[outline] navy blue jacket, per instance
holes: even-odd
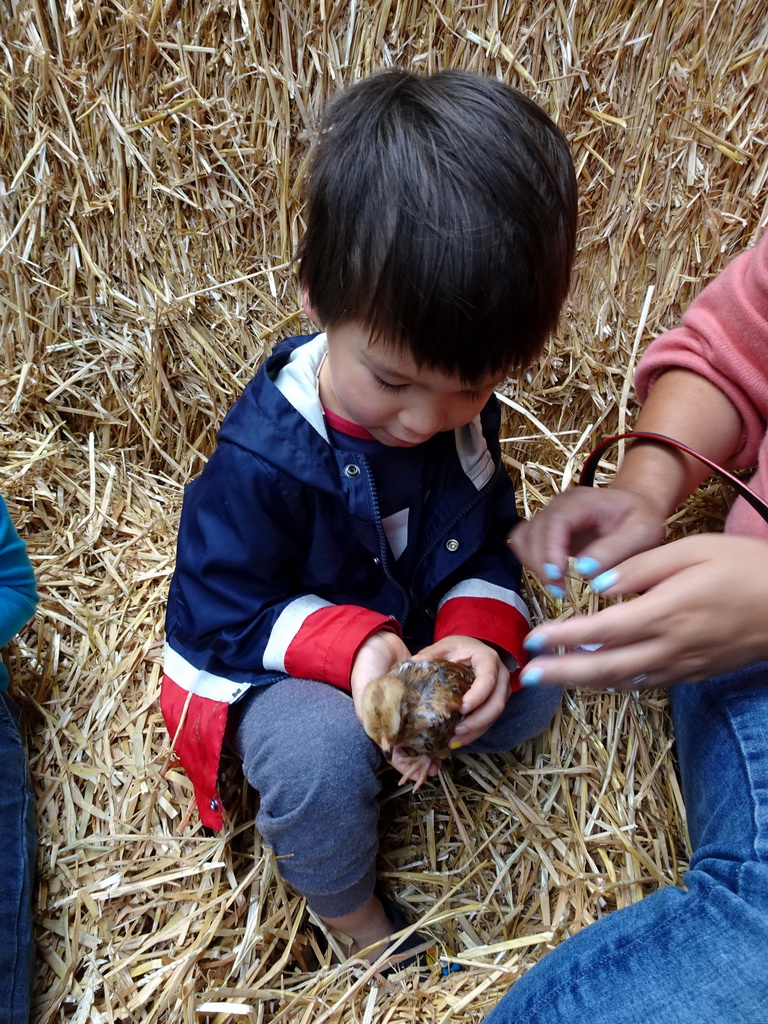
[[[338,450],[329,443],[315,378],[325,347],[324,334],[290,339],[279,345],[226,416],[218,436],[218,446],[203,472],[186,490],[178,540],[177,564],[169,595],[163,709],[175,746],[195,785],[204,822],[207,802],[218,825],[220,814],[214,779],[228,706],[251,685],[262,685],[287,675],[316,678],[346,689],[356,652],[367,637],[381,628],[397,630],[412,652],[440,637],[461,633],[497,644],[522,664],[522,640],[528,628],[527,614],[518,592],[520,568],[504,541],[516,520],[514,490],[501,461],[498,441],[499,409],[493,397],[473,423],[430,439],[421,548],[407,586],[395,578],[369,463],[359,452]]]

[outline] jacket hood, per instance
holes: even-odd
[[[338,472],[350,461],[359,464],[362,457],[356,452],[337,449],[330,445],[325,418],[317,387],[317,377],[327,350],[326,335],[318,334],[288,338],[279,344],[227,415],[218,434],[218,443],[229,442],[274,465],[297,480],[310,481],[312,486],[331,491],[338,490],[339,474],[332,471],[327,455],[330,446]],[[467,478],[478,491],[490,481],[494,473],[494,463],[483,434],[482,415],[478,415],[473,421],[453,432],[457,456]],[[493,409],[491,429],[494,434],[498,431],[498,413],[495,400],[491,397],[485,411]]]
[[[280,468],[284,472],[299,479],[311,479],[313,485],[335,490],[338,486],[338,476],[325,470],[329,443],[322,406],[317,391],[316,377],[326,350],[325,334],[291,337],[279,344],[226,415],[217,436],[218,443],[231,443]]]

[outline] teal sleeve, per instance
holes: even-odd
[[[9,515],[4,500],[0,496],[0,646],[5,644],[31,619],[34,614],[38,598],[33,570],[28,557],[25,544],[19,537]]]

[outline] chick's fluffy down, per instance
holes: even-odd
[[[463,698],[474,680],[474,672],[470,666],[446,661],[405,661],[395,665],[386,676],[369,684],[363,708],[363,724],[369,736],[383,748],[386,755],[396,745],[410,757],[446,758],[450,753],[448,745],[460,717]]]
[[[401,663],[393,668],[405,681],[405,712],[397,742],[406,754],[413,756],[424,754],[444,758],[450,754],[448,744],[461,717],[461,707],[464,696],[474,680],[474,672],[469,666],[446,661],[424,662],[426,661]]]

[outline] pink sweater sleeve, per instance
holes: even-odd
[[[733,461],[735,467],[755,466],[766,435],[768,420],[768,230],[756,246],[740,254],[714,279],[708,284],[685,312],[681,326],[660,336],[653,341],[638,364],[635,380],[637,395],[643,402],[658,376],[666,370],[675,367],[691,370],[712,381],[729,398],[740,414],[743,426],[741,445]]]

